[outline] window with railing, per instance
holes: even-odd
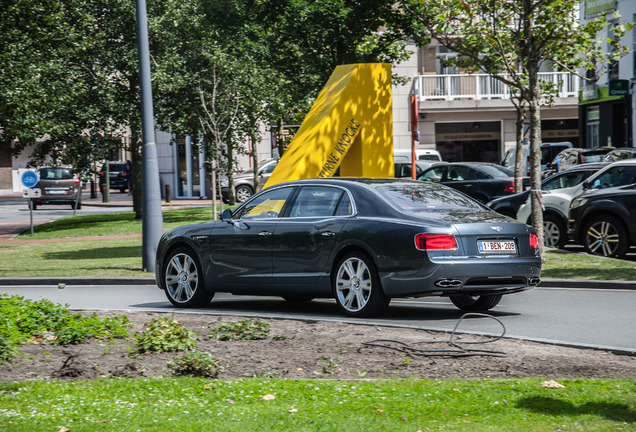
[[[414,83],[416,95],[420,101],[429,100],[445,100],[449,101],[456,100],[509,99],[515,94],[515,90],[510,88],[499,79],[487,74],[444,74],[440,75],[422,75],[415,77]],[[540,80],[553,83],[557,91],[557,97],[563,98],[572,97],[578,97],[579,81],[576,76],[565,72],[545,72],[538,75]]]

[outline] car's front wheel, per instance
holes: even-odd
[[[598,216],[592,219],[585,227],[583,240],[584,246],[588,253],[610,257],[624,258],[629,248],[628,237],[626,230],[621,222],[613,216],[605,215],[607,216]]]
[[[337,262],[332,275],[332,286],[336,302],[340,310],[350,317],[365,317],[379,314],[388,307],[390,299],[383,294],[377,270],[373,261],[367,254],[360,252],[352,252],[345,255]]]
[[[165,262],[163,272],[163,281],[165,285],[165,292],[170,302],[177,307],[201,307],[207,305],[211,300],[215,293],[206,290],[199,260],[192,250],[188,248],[178,248],[169,254]]]
[[[241,186],[236,187],[235,191],[236,199],[239,202],[243,202],[245,201],[252,196],[253,192],[251,188],[250,187],[245,185],[241,185]]]
[[[567,241],[566,232],[566,228],[564,223],[558,216],[547,214],[544,217],[544,245],[547,247],[563,248]]]
[[[465,294],[461,294],[459,295],[454,295],[450,296],[451,302],[462,311],[484,311],[489,310],[498,305],[502,298],[502,295],[491,295],[473,296]]]

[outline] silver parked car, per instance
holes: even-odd
[[[259,162],[258,174],[259,180],[258,188],[255,191],[254,182],[254,173],[253,168],[248,169],[233,177],[234,183],[235,195],[237,202],[243,202],[252,196],[256,192],[258,192],[264,185],[278,163],[278,159],[272,159]],[[221,190],[222,198],[226,203],[229,199],[229,180],[224,178],[221,182]]]
[[[564,172],[572,173],[566,177],[555,177],[555,183],[560,182],[560,188],[555,188],[549,192],[543,194],[543,203],[546,210],[544,214],[544,228],[545,236],[544,243],[549,246],[562,247],[566,242],[566,230],[570,205],[574,198],[587,190],[624,186],[636,183],[636,159],[627,159],[607,165],[581,182],[582,173],[571,168]],[[528,202],[521,206],[517,214],[517,219],[529,224],[531,215],[531,206]],[[590,170],[598,169],[599,164],[590,164]],[[585,170],[586,163],[579,166]]]

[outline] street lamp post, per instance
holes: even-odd
[[[163,222],[159,181],[158,161],[154,130],[154,123],[149,53],[146,0],[136,0],[139,69],[140,81],[142,128],[143,147],[142,155],[142,266],[145,271],[154,272],[155,268],[156,249],[163,231]]]

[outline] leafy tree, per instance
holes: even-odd
[[[487,0],[401,0],[402,10],[409,19],[408,32],[418,41],[427,42],[431,36],[450,49],[460,54],[454,63],[470,73],[482,70],[505,83],[514,90],[521,107],[527,103],[530,123],[531,169],[531,195],[533,223],[543,248],[543,219],[538,192],[541,187],[540,164],[540,108],[543,103],[549,103],[555,91],[554,86],[539,79],[539,71],[542,64],[552,64],[561,70],[577,74],[583,68],[590,69],[611,59],[615,59],[627,51],[618,43],[621,34],[625,32],[626,26],[613,26],[615,38],[612,42],[616,49],[609,54],[604,52],[596,36],[607,24],[607,18],[603,17],[581,24],[578,15],[580,1],[576,0],[516,0],[495,2]]]
[[[396,63],[408,58],[401,28],[401,16],[392,3],[381,0],[260,0],[257,14],[262,23],[260,36],[267,42],[266,61],[276,69],[273,85],[276,89],[271,95],[268,105],[272,118],[279,125],[278,145],[281,155],[285,148],[284,139],[280,129],[284,123],[300,123],[336,66],[344,64],[376,62]]]

